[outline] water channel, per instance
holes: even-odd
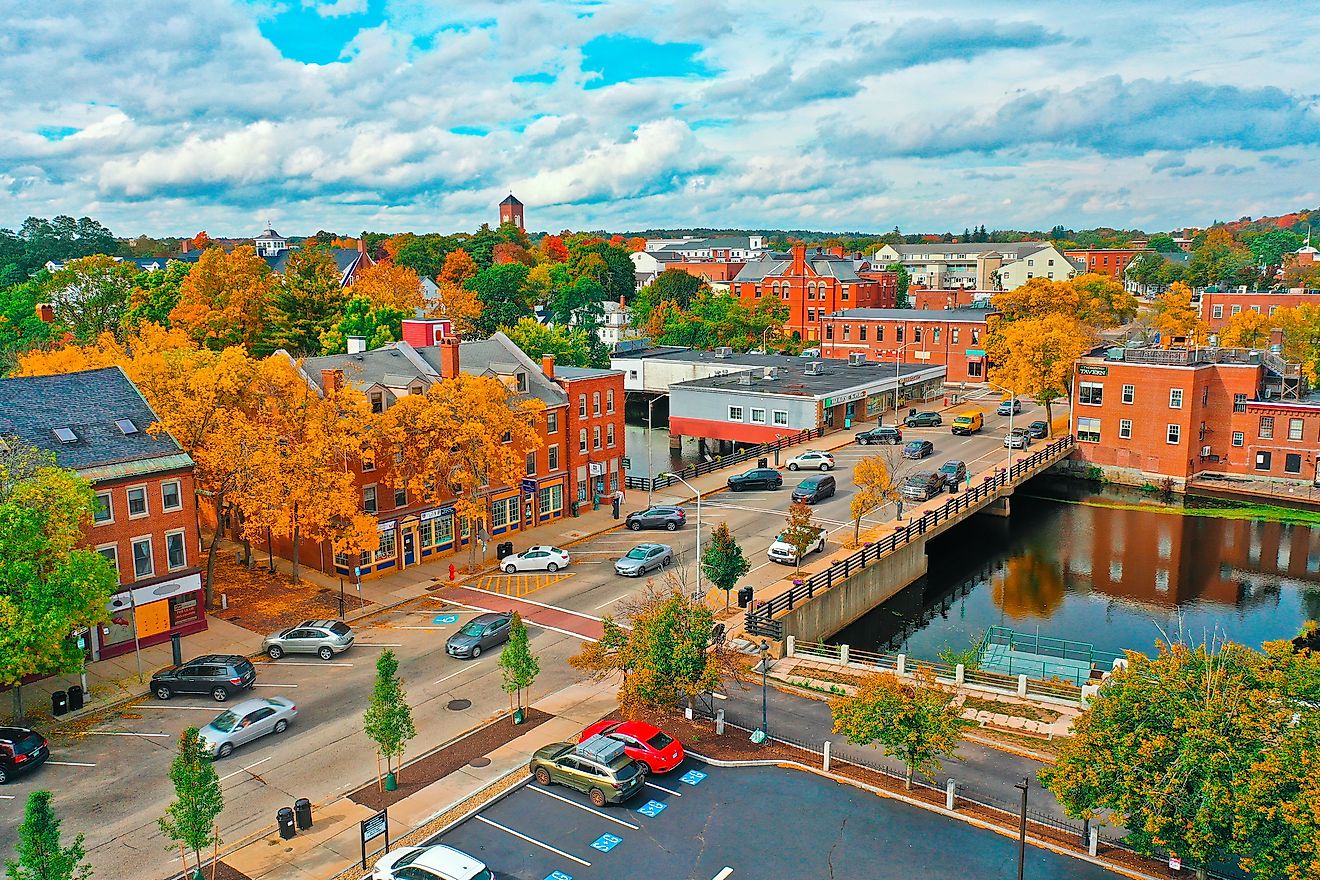
[[[1030,483],[1013,497],[1010,520],[977,516],[928,545],[929,574],[829,640],[872,651],[901,651],[923,659],[936,659],[942,649],[963,650],[978,643],[990,625],[1089,643],[1103,651],[1137,650],[1153,654],[1157,639],[1172,638],[1195,642],[1218,636],[1257,648],[1265,640],[1295,637],[1303,620],[1320,618],[1320,533],[1310,525],[1201,515],[1133,493],[1045,478]]]

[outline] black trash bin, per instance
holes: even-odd
[[[738,607],[745,608],[750,605],[754,594],[753,588],[749,586],[738,589],[737,599]]]
[[[764,468],[768,467],[768,457],[762,457],[758,458],[757,465],[758,468]]]
[[[52,715],[58,717],[67,713],[68,707],[67,693],[62,690],[51,693],[52,711]]]
[[[78,711],[83,707],[84,701],[84,692],[82,687],[78,685],[73,685],[68,690],[68,707],[69,711]]]
[[[280,837],[286,840],[294,838],[296,834],[294,815],[293,810],[287,807],[282,807],[277,812],[277,824]]]
[[[311,802],[305,798],[299,798],[294,805],[294,812],[296,823],[298,830],[306,830],[311,828],[313,824],[312,819],[312,811]]]
[[[513,543],[509,541],[497,543],[497,558],[501,560],[508,556],[513,554]]]

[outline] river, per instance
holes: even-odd
[[[935,659],[942,649],[962,650],[977,644],[990,625],[1092,644],[1097,649],[1113,652],[1129,649],[1153,653],[1157,639],[1172,638],[1195,642],[1219,636],[1257,648],[1265,640],[1295,637],[1303,621],[1320,618],[1320,534],[1311,525],[1190,515],[1135,493],[1093,489],[1043,477],[1013,495],[1011,519],[978,516],[929,543],[927,575],[829,640],[867,650],[902,651],[922,659]]]

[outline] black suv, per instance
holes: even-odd
[[[685,512],[681,507],[671,506],[655,506],[642,511],[635,511],[628,514],[625,521],[627,527],[632,530],[664,528],[669,531],[674,531],[685,526]]]
[[[855,442],[860,445],[883,444],[897,444],[902,442],[902,432],[899,428],[881,426],[855,434]]]
[[[922,411],[906,416],[903,423],[905,427],[942,426],[942,418],[940,413],[931,411]]]
[[[48,759],[49,755],[48,741],[40,734],[27,728],[0,726],[0,785],[4,784],[18,775],[38,767]]]
[[[756,468],[743,474],[731,476],[727,480],[727,485],[730,490],[737,491],[756,488],[779,489],[783,484],[782,475],[776,470],[772,468]]]
[[[158,699],[167,700],[177,693],[209,694],[216,702],[223,702],[236,693],[249,689],[255,684],[256,674],[252,663],[245,657],[234,655],[208,655],[191,660],[182,665],[154,673],[151,682],[151,691]]]

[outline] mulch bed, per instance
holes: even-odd
[[[228,865],[222,860],[217,864],[217,868],[215,874],[215,880],[252,880],[247,875]],[[211,874],[209,866],[205,872],[206,880],[211,880]]]
[[[398,779],[398,788],[394,791],[386,791],[373,782],[350,794],[349,798],[356,803],[378,811],[414,793],[531,730],[553,717],[549,714],[533,708],[526,708],[524,724],[514,725],[510,717],[505,716],[491,722],[451,744],[422,757],[405,766]]]
[[[224,611],[214,610],[213,615],[255,632],[267,634],[309,619],[331,619],[339,617],[339,592],[306,579],[295,585],[283,571],[271,574],[262,560],[249,569],[235,562],[233,554],[221,552],[216,558],[215,595],[226,594],[229,608]],[[346,612],[355,613],[363,608],[351,585],[346,585]],[[367,602],[365,607],[369,609],[373,603]]]

